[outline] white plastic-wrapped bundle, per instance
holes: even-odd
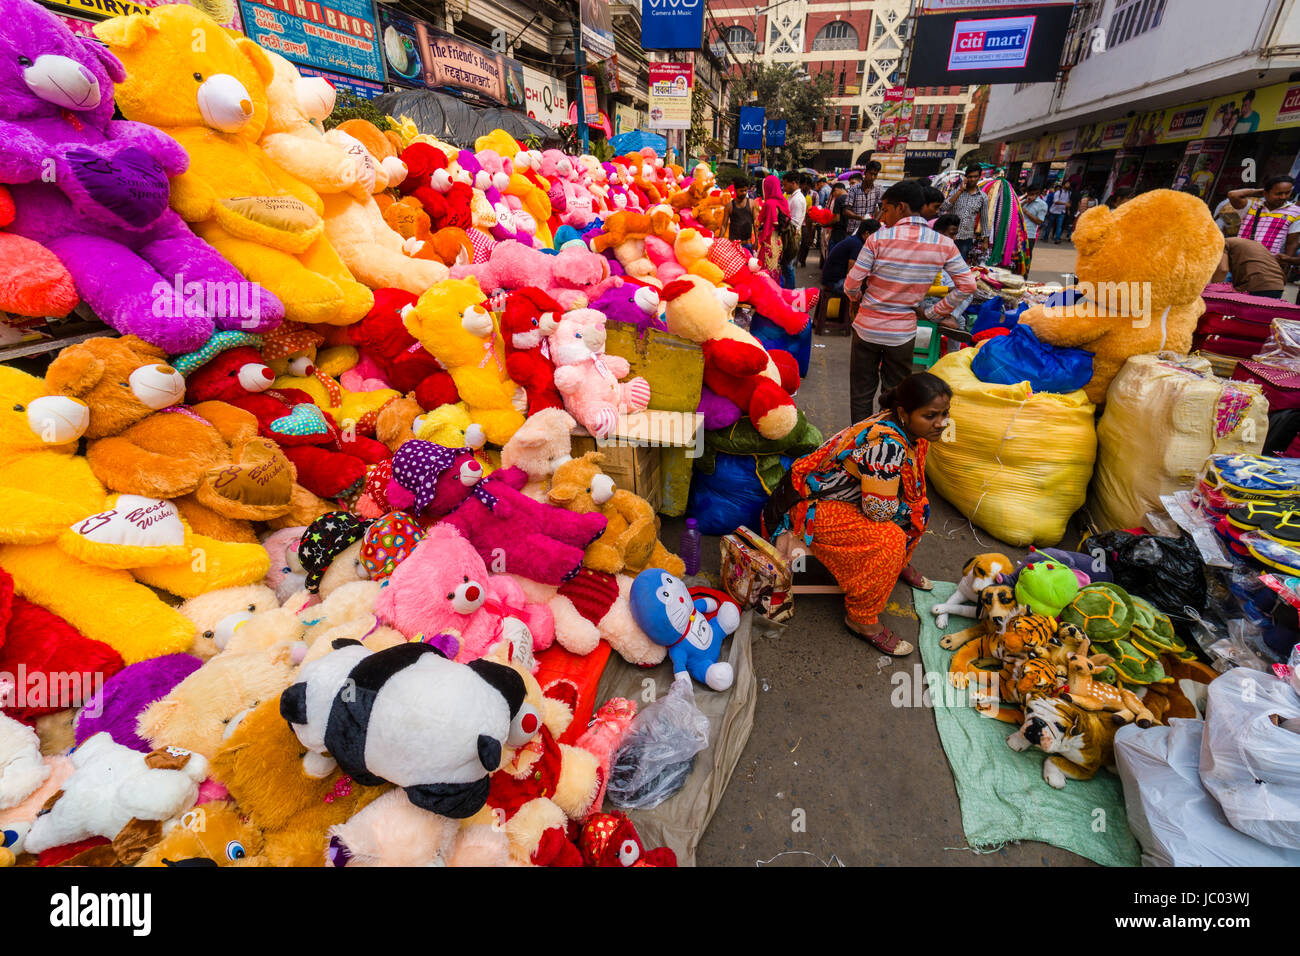
[[[1100,530],[1141,526],[1148,511],[1161,511],[1160,496],[1193,487],[1207,457],[1218,454],[1260,453],[1268,428],[1268,406],[1260,388],[1253,384],[1216,378],[1205,358],[1166,353],[1131,356],[1109,387],[1105,408],[1097,427],[1098,453],[1088,504]]]

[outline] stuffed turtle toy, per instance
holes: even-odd
[[[1082,588],[1059,614],[1061,622],[1073,624],[1083,630],[1093,644],[1118,641],[1128,637],[1134,622],[1134,601],[1123,588],[1116,584],[1108,582],[1098,582]]]
[[[1041,561],[1023,568],[1018,576],[1015,588],[1016,599],[1022,605],[1028,606],[1033,613],[1054,617],[1058,616],[1080,591],[1080,583],[1073,568],[1055,561]]]

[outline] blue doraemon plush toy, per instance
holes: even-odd
[[[727,690],[735,678],[730,663],[719,661],[722,642],[739,627],[740,608],[723,593],[707,588],[690,588],[678,578],[662,570],[651,568],[639,573],[632,584],[629,599],[633,616],[640,628],[655,642],[666,646],[676,674],[688,673],[696,680],[715,690]]]

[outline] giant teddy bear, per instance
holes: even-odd
[[[285,315],[294,321],[348,325],[363,316],[374,304],[369,290],[354,279],[325,234],[322,199],[312,188],[274,163],[257,143],[268,121],[267,86],[275,79],[267,53],[251,39],[235,37],[197,9],[186,4],[168,4],[143,14],[115,18],[95,25],[95,33],[126,66],[126,77],[117,90],[117,105],[128,118],[149,123],[179,142],[190,157],[189,170],[172,169],[170,205],[209,243],[247,277],[271,290],[285,305]]]
[[[323,200],[325,233],[355,277],[373,289],[393,287],[418,295],[448,275],[442,262],[413,258],[404,251],[402,239],[389,227],[373,197],[405,178],[405,168],[397,159],[387,163],[371,155],[360,140],[337,128],[324,133],[312,120],[323,121],[333,109],[333,89],[323,78],[303,78],[294,65],[274,52],[268,54],[276,75],[267,89],[270,117],[261,140],[262,148],[274,162],[315,189]]]
[[[1093,376],[1085,388],[1089,401],[1103,403],[1110,383],[1130,355],[1169,350],[1185,354],[1191,346],[1193,333],[1205,307],[1200,295],[1213,274],[1222,254],[1224,239],[1205,203],[1192,195],[1159,188],[1143,194],[1113,210],[1099,205],[1080,216],[1074,234],[1079,285],[1089,301],[1065,307],[1034,306],[1020,315],[1020,323],[1032,329],[1041,341],[1057,346],[1082,348],[1094,353]],[[1123,288],[1123,299],[1105,291]]]
[[[258,331],[276,326],[284,314],[280,301],[245,282],[224,258],[196,238],[168,205],[168,176],[183,176],[189,161],[183,148],[155,128],[139,123],[114,121],[113,84],[126,79],[122,64],[99,44],[71,33],[55,16],[28,0],[8,4],[0,44],[7,52],[0,67],[0,139],[5,144],[0,161],[0,182],[11,184],[16,209],[11,231],[48,247],[68,269],[82,298],[104,321],[122,333],[133,333],[172,352],[199,346],[218,327]]]

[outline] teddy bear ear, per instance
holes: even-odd
[[[264,85],[269,86],[274,78],[274,66],[264,50],[252,40],[245,37],[235,41],[238,47],[253,65]]]
[[[127,77],[126,70],[118,58],[114,55],[102,44],[86,37],[78,37],[87,55],[97,60],[104,69],[112,83],[123,83]]]
[[[1105,241],[1114,222],[1115,212],[1102,204],[1088,210],[1077,219],[1073,241],[1078,252],[1089,256],[1097,253]]]
[[[167,698],[162,698],[152,703],[141,713],[136,722],[136,732],[145,739],[152,741],[165,726],[171,718],[182,707],[179,700]]]
[[[105,371],[105,364],[87,348],[74,347],[64,349],[49,366],[46,373],[46,381],[51,389],[62,394],[75,397],[88,394],[101,379]]]
[[[123,17],[118,17],[97,23],[92,28],[94,34],[111,48],[120,49],[131,49],[147,41],[151,34],[160,33],[160,27],[152,16],[143,14],[135,14]],[[121,81],[114,77],[116,83]],[[89,48],[94,44],[87,44]]]
[[[134,335],[127,335],[119,339],[120,343],[130,349],[136,356],[146,360],[155,360],[164,362],[168,359],[166,351]]]

